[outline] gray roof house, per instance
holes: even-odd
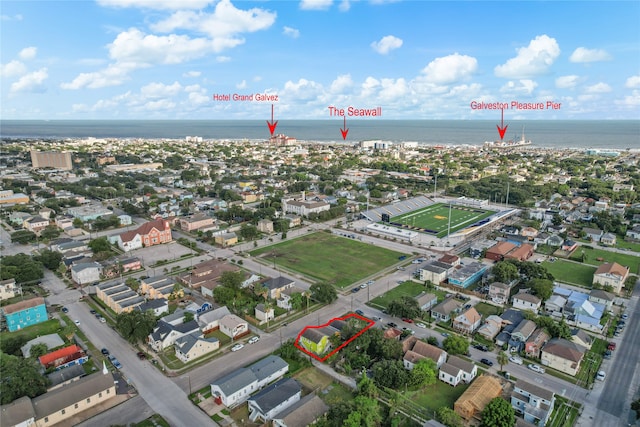
[[[447,322],[451,320],[451,314],[460,309],[463,304],[452,297],[449,297],[444,300],[431,309],[431,317],[437,321],[443,322]]]
[[[547,422],[553,409],[555,400],[555,396],[553,392],[543,387],[519,379],[514,386],[511,396],[511,405],[517,413],[523,415],[525,420],[535,425],[543,427]]]
[[[298,381],[292,378],[282,378],[254,395],[248,401],[249,419],[253,422],[260,420],[266,422],[272,419],[279,413],[283,411],[299,401],[301,396],[301,386]]]
[[[329,410],[329,408],[316,394],[308,394],[297,402],[275,416],[272,421],[274,427],[305,427],[312,424]]]
[[[160,320],[152,333],[148,335],[147,342],[155,351],[160,351],[173,345],[178,338],[194,333],[201,333],[198,324],[195,320],[174,325],[161,320]]]

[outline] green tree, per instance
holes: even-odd
[[[44,277],[44,273],[42,264],[31,257],[23,253],[11,256],[5,256],[0,259],[0,280],[4,280],[14,278],[18,284],[22,284],[35,283]]]
[[[325,304],[329,304],[337,299],[337,293],[335,289],[332,285],[325,283],[315,283],[310,286],[311,298],[321,303]]]
[[[496,397],[490,401],[482,412],[482,418],[481,427],[513,427],[516,421],[515,416],[515,411],[511,404],[501,397]]]
[[[34,232],[27,230],[20,230],[11,234],[11,239],[12,243],[26,244],[31,242],[35,242],[37,238],[36,234]]]
[[[41,375],[39,371],[40,367],[33,359],[27,359],[7,354],[0,354],[0,403],[4,405],[24,396],[35,397],[46,392],[49,382],[47,378]]]
[[[214,300],[221,305],[230,305],[236,297],[236,292],[232,289],[225,286],[219,286],[213,289],[213,294]]]
[[[234,290],[238,290],[241,289],[242,284],[244,280],[244,273],[241,271],[226,271],[221,274],[220,283],[221,285]]]
[[[509,283],[519,277],[519,272],[517,267],[511,263],[502,261],[494,265],[491,271],[494,275],[496,281],[504,283]]]
[[[355,413],[361,413],[361,426],[366,427],[374,427],[379,426],[382,419],[378,402],[378,400],[363,395],[359,395],[354,399],[355,407]]]
[[[445,351],[452,355],[463,354],[467,354],[468,352],[469,343],[466,338],[458,335],[451,335],[444,339],[442,344]]]
[[[503,366],[508,364],[509,362],[509,356],[503,351],[501,351],[497,356],[497,361],[500,366],[500,370],[503,371]]]
[[[460,415],[456,413],[453,409],[448,407],[444,406],[438,409],[436,413],[436,419],[440,422],[448,427],[463,427],[464,425],[463,420]]]
[[[428,343],[435,346],[439,346],[439,342],[437,338],[438,337],[433,336],[429,336],[427,339],[427,343]]]
[[[29,351],[30,357],[34,359],[37,359],[48,352],[48,348],[46,344],[42,343],[32,345]]]
[[[153,330],[156,323],[155,317],[152,311],[142,312],[138,310],[132,310],[134,311],[119,314],[116,319],[116,328],[121,335],[128,341],[131,343],[136,343],[144,341]]]
[[[635,411],[636,416],[636,420],[639,419],[640,419],[640,399],[635,399],[631,404],[631,408],[634,412]]]
[[[62,259],[62,255],[60,252],[54,251],[48,249],[44,249],[40,251],[40,255],[34,258],[38,261],[41,262],[44,267],[52,271],[56,271],[60,264]]]
[[[248,224],[244,224],[241,226],[240,233],[241,237],[246,240],[254,240],[258,237],[259,233],[257,229],[254,225]]]
[[[423,387],[423,386],[435,384],[437,377],[438,368],[433,360],[429,358],[425,358],[418,361],[410,372],[409,377],[410,383],[414,386]]]
[[[387,388],[398,389],[406,385],[408,381],[408,373],[404,366],[402,361],[398,360],[382,360],[375,363],[372,367],[374,381],[379,388]]]
[[[372,379],[371,379],[364,373],[363,373],[360,380],[357,385],[358,389],[358,394],[365,396],[372,399],[377,399],[379,394],[379,390]]]
[[[194,313],[189,311],[185,311],[183,319],[183,323],[187,323],[194,320]]]
[[[546,279],[533,279],[528,282],[528,286],[533,290],[534,294],[541,298],[544,301],[548,299],[553,293],[553,281]]]
[[[88,245],[94,253],[104,252],[108,252],[111,250],[111,246],[107,238],[108,237],[100,237],[90,241]]]
[[[21,348],[28,340],[27,336],[21,335],[5,335],[0,341],[0,348],[1,352],[7,354],[22,357]]]
[[[57,226],[53,225],[49,225],[42,230],[40,234],[40,237],[45,240],[51,240],[57,238],[61,233],[61,231]]]
[[[389,314],[393,316],[404,318],[413,318],[417,317],[422,313],[418,304],[415,298],[410,297],[406,296],[401,297],[393,300],[388,304],[387,309]]]

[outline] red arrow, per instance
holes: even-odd
[[[504,125],[504,109],[501,109],[501,125],[497,127],[500,137],[501,141],[503,139],[507,129],[508,125]]]
[[[268,126],[271,136],[274,134],[278,121],[274,121],[274,107],[272,103],[271,108],[271,122],[267,121]]]
[[[350,129],[346,128],[346,116],[344,116],[344,123],[343,127],[344,129],[341,128],[340,130],[344,141],[345,140],[346,140],[347,135]]]

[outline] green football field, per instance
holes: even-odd
[[[487,218],[496,212],[478,208],[454,205],[450,206],[443,203],[438,203],[428,207],[401,215],[391,217],[390,222],[394,224],[400,224],[404,227],[434,235],[440,238],[446,236],[449,225],[449,217],[451,217],[450,224],[450,229],[451,233],[455,232],[483,219]]]

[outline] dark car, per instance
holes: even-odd
[[[105,355],[109,355],[109,353],[108,349],[104,348],[102,348],[101,351],[102,354]]]
[[[474,348],[481,351],[486,352],[488,351],[488,347],[484,345],[478,344],[473,346],[475,347]]]
[[[387,322],[387,326],[394,328],[397,327],[397,324],[393,322],[389,322],[388,324]]]
[[[612,351],[610,350],[606,350],[603,357],[605,358],[603,359],[611,359],[612,355]]]
[[[97,313],[96,310],[92,310],[94,309],[90,310],[90,313],[94,315]]]
[[[365,315],[363,311],[358,309],[359,310],[355,310],[355,313],[361,316],[364,316]]]
[[[608,350],[611,350],[612,351],[616,349],[616,343],[614,342],[610,342],[608,345]]]
[[[143,352],[137,352],[137,355],[140,360],[145,360],[146,358],[146,354]]]
[[[68,313],[69,309],[68,311],[68,308],[64,307],[62,307],[61,311],[64,313]]]
[[[493,366],[493,362],[488,359],[484,358],[480,360],[480,362],[490,367]]]
[[[356,287],[352,289],[351,292],[354,293],[358,292],[360,289],[359,287]]]

